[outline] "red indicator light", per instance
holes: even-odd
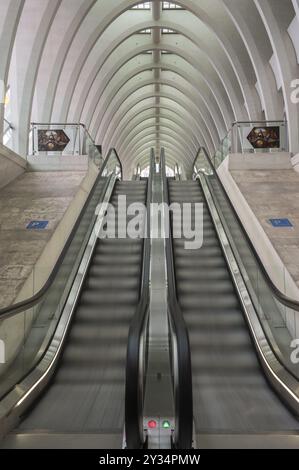
[[[151,429],[156,429],[157,427],[157,422],[154,420],[150,420],[148,423],[148,428]]]

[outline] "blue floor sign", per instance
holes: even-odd
[[[27,229],[30,230],[45,230],[47,227],[49,223],[48,221],[32,221],[28,224]]]
[[[270,219],[270,222],[272,226],[276,228],[280,228],[293,227],[293,225],[290,221],[289,219],[285,218],[281,218],[279,219]]]

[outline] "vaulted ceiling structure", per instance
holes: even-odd
[[[213,155],[234,121],[251,121],[265,119],[287,119],[289,123],[289,138],[291,151],[299,154],[299,106],[292,98],[292,88],[299,77],[299,0],[181,0],[177,3],[157,1],[138,3],[133,0],[0,0],[0,77],[10,94],[11,148],[25,157],[28,150],[28,136],[31,122],[81,122],[86,125],[97,144],[102,144],[105,155],[111,147],[116,147],[128,175],[138,162],[144,168],[147,164],[150,150],[153,146],[157,153],[164,147],[169,165],[179,162],[188,170],[201,144]],[[1,104],[0,117],[2,130],[5,110]]]

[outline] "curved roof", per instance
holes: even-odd
[[[299,105],[292,102],[292,87],[299,76],[299,0],[181,0],[177,3],[154,0],[136,8],[137,1],[131,0],[0,0],[0,76],[11,91],[11,120],[15,130],[13,134],[13,149],[26,156],[30,122],[83,122],[106,154],[111,146],[116,148],[128,174],[136,164],[146,165],[151,146],[158,152],[164,146],[169,164],[179,161],[187,167],[191,164],[199,146],[203,145],[213,154],[235,120],[288,119],[291,151],[299,153]],[[174,9],[164,9],[171,4]],[[4,113],[1,105],[1,121]]]

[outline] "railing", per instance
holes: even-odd
[[[150,171],[148,182],[147,199],[147,207],[144,246],[143,248],[142,277],[140,296],[140,302],[130,327],[127,352],[126,383],[125,410],[125,425],[126,445],[128,449],[140,449],[146,446],[146,438],[143,427],[143,413],[148,351],[149,317],[149,305],[150,295],[149,291],[150,273],[151,235],[151,212],[152,190],[152,180],[155,169],[155,163],[154,156],[151,154]]]
[[[3,136],[3,144],[6,145],[7,145],[10,140],[12,136],[12,132],[14,129],[13,125],[6,119],[4,118]]]
[[[286,121],[245,121],[243,122],[234,122],[226,137],[222,140],[219,148],[216,152],[212,159],[214,167],[218,168],[223,161],[231,154],[267,153],[288,151],[288,127]]]
[[[215,153],[213,157],[213,164],[215,168],[218,168],[225,159],[232,153],[233,153],[232,146],[232,129],[230,129],[227,135],[221,142],[219,148]]]
[[[176,162],[174,169],[174,174],[175,179],[179,181],[181,178],[181,169],[177,163]]]
[[[88,155],[89,162],[93,162],[98,168],[103,162],[102,152],[101,147],[95,144],[85,125],[81,123],[74,124],[70,123],[32,123],[29,139],[29,155],[36,156],[75,156]]]
[[[112,178],[121,178],[122,168],[116,152],[113,148],[101,168],[95,183],[59,258],[56,263],[46,283],[34,296],[14,305],[0,310],[0,338],[2,332],[6,340],[6,364],[0,366],[1,375],[0,386],[0,400],[5,395],[31,371],[42,358],[46,352],[57,326],[74,280],[83,255],[97,218],[96,210],[98,205],[103,199],[108,185]],[[39,277],[39,269],[32,277]]]
[[[139,180],[141,176],[141,168],[139,164],[138,164],[135,169],[134,171],[134,175],[133,179],[135,180]]]
[[[266,121],[234,122],[232,129],[232,152],[235,153],[263,153],[284,151],[288,151],[288,136],[287,121],[271,121]]]
[[[177,297],[177,293],[173,251],[171,222],[169,225],[169,238],[166,239],[166,257],[167,269],[168,291],[168,315],[170,335],[170,357],[172,374],[175,409],[175,432],[173,438],[173,447],[177,449],[192,449],[193,427],[193,403],[192,380],[191,357],[189,335]],[[162,151],[161,163],[163,179],[164,203],[169,204],[168,183],[167,184],[165,156]]]
[[[246,285],[265,335],[277,359],[283,366],[295,379],[299,381],[299,364],[292,360],[292,353],[294,353],[293,340],[299,337],[299,302],[288,297],[275,286],[265,268],[242,223],[226,192],[209,156],[205,149],[201,148],[194,162],[194,178],[197,178],[200,174],[204,175],[220,217]]]

